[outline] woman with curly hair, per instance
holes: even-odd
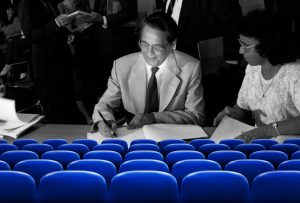
[[[283,21],[280,15],[257,10],[247,14],[243,19],[240,26],[240,35],[239,39],[240,45],[240,53],[248,63],[244,79],[240,89],[236,105],[231,108],[226,106],[224,110],[220,112],[214,120],[214,124],[217,125],[225,115],[241,120],[245,119],[247,112],[251,112],[257,128],[243,133],[237,137],[248,142],[260,138],[271,138],[279,135],[293,135],[300,134],[300,63],[297,59],[292,35],[288,27]]]

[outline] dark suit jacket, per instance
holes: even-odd
[[[178,24],[179,28],[179,35],[177,41],[177,49],[181,51],[185,52],[193,56],[198,57],[197,44],[200,40],[208,39],[220,36],[224,36],[224,51],[225,59],[232,60],[238,58],[238,43],[237,39],[238,35],[238,25],[242,16],[241,9],[238,0],[183,0],[180,16]],[[166,0],[162,8],[165,9]]]
[[[19,6],[19,17],[21,24],[23,30],[25,35],[30,41],[32,45],[32,59],[34,74],[34,78],[38,81],[47,81],[52,80],[63,79],[72,75],[70,60],[71,60],[71,54],[67,42],[67,36],[68,32],[66,28],[61,28],[56,24],[54,20],[56,16],[53,12],[45,7],[43,3],[39,0],[23,0]],[[53,7],[55,9],[58,7],[54,4]]]
[[[134,20],[137,16],[137,1],[135,0],[118,0],[121,6],[121,11],[118,12],[114,14],[107,14],[107,0],[95,0],[95,4],[94,11],[99,13],[102,15],[106,16],[107,20],[107,23],[109,27],[113,26],[117,26],[130,21]]]

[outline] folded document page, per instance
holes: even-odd
[[[22,132],[28,128],[32,125],[36,123],[44,117],[37,114],[25,114],[17,113],[15,107],[15,101],[10,99],[0,98],[0,109],[1,107],[0,116],[0,135],[4,135],[9,136],[15,138]]]
[[[123,139],[129,143],[133,140],[138,139],[152,139],[158,141],[158,142],[167,139],[182,139],[203,138],[207,138],[207,134],[204,131],[200,126],[192,125],[165,124],[153,124],[151,125],[145,125],[143,128],[131,130],[128,130],[127,127],[122,127],[117,129],[116,133],[118,137],[114,138],[110,138],[102,135],[99,132],[95,133],[88,133],[86,138],[95,140],[100,143],[104,140],[109,139]]]
[[[248,131],[253,129],[256,127],[248,125],[237,120],[233,118],[226,116],[225,116],[220,123],[214,132],[210,139],[214,140],[217,144],[218,142],[224,139],[232,139],[236,137],[242,133],[246,131]]]

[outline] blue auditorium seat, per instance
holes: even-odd
[[[48,139],[43,141],[44,144],[48,144],[52,146],[54,150],[57,150],[58,147],[63,144],[67,144],[68,142],[64,139]]]
[[[145,150],[149,150],[156,151],[160,152],[160,147],[159,149],[158,145],[145,143],[140,143],[142,144],[134,144],[129,147],[129,151]]]
[[[117,139],[106,139],[108,140],[103,140],[101,144],[112,143],[116,144],[120,144],[122,147],[123,145],[123,147],[125,151],[125,154],[128,150],[128,145],[126,141],[125,140]]]
[[[225,165],[230,162],[235,160],[246,159],[247,159],[246,155],[243,152],[231,150],[223,150],[219,151],[216,151],[209,154],[207,159],[215,161],[219,163],[224,170]]]
[[[1,144],[0,147],[0,155],[5,152],[7,151],[18,150],[17,146],[16,146],[12,144]]]
[[[41,158],[44,159],[48,159],[56,161],[62,164],[63,168],[66,169],[67,165],[73,161],[79,160],[80,158],[79,154],[76,153],[76,152],[64,150],[56,150],[52,151],[49,151],[44,153]]]
[[[296,170],[300,171],[300,160],[295,159],[293,160],[288,160],[283,162],[279,164],[278,169],[279,170]]]
[[[300,150],[300,147],[296,144],[288,143],[284,143],[286,144],[276,144],[271,146],[270,149],[271,150],[276,150],[281,151],[287,154],[289,158],[291,157],[293,153]]]
[[[72,143],[84,144],[85,145],[89,148],[89,151],[92,151],[95,145],[96,146],[98,144],[97,141],[89,139],[75,139],[77,140],[73,140]]]
[[[177,143],[173,144],[170,144],[165,146],[163,149],[162,153],[165,155],[169,154],[169,153],[174,151],[189,150],[195,150],[194,146],[190,144],[184,143]]]
[[[259,175],[254,179],[252,189],[252,202],[255,203],[300,203],[300,194],[299,190],[300,186],[300,171],[273,171],[271,172],[267,172]]]
[[[24,148],[22,147],[28,144],[34,144],[38,143],[38,141],[34,139],[18,139],[14,141],[13,142],[12,144],[16,146],[17,146],[18,149],[21,150]]]
[[[53,172],[42,177],[39,187],[39,193],[40,203],[108,203],[108,197],[107,186],[104,178],[100,175],[96,173],[87,171],[61,171],[57,172]]]
[[[6,140],[0,139],[0,144],[7,144],[8,142]]]
[[[198,150],[199,151],[203,153],[206,157],[211,153],[215,151],[224,150],[230,150],[230,147],[224,144],[205,144],[201,146],[200,146]]]
[[[293,153],[291,157],[291,159],[300,159],[300,151],[297,151]],[[1,149],[1,145],[0,147]]]
[[[159,147],[161,152],[163,152],[164,147],[170,144],[183,143],[187,143],[183,140],[181,139],[165,139],[167,140],[163,140],[159,142]]]
[[[248,182],[246,178],[242,175],[238,173],[229,171],[201,171],[199,172],[195,172],[186,176],[182,181],[180,198],[182,203],[198,203],[202,202],[209,203],[248,203],[250,199],[250,194]]]
[[[133,159],[135,160],[131,160],[123,162],[120,167],[119,172],[119,173],[128,171],[139,170],[151,170],[160,171],[164,172],[169,173],[169,169],[167,164],[165,162],[157,160],[145,159]]]
[[[194,149],[198,151],[201,146],[205,144],[214,144],[216,143],[212,140],[208,139],[195,139],[191,141],[188,143],[192,145],[196,148]]]
[[[31,176],[25,173],[17,171],[0,171],[0,202],[3,203],[36,203],[37,201],[37,192],[34,180]]]
[[[225,144],[230,147],[231,150],[234,150],[235,147],[240,144],[244,144],[245,142],[243,140],[239,139],[224,139],[220,141],[219,144]]]
[[[259,144],[260,144],[264,146],[266,150],[270,149],[271,146],[275,144],[279,144],[278,143],[276,140],[270,139],[256,139],[254,140],[250,143]]]
[[[38,155],[35,153],[31,151],[21,150],[16,150],[12,151],[9,151],[5,152],[0,156],[0,160],[4,161],[9,164],[12,169],[15,165],[17,163],[24,160],[33,159],[39,159]]]
[[[80,170],[94,172],[104,177],[108,186],[110,185],[111,180],[117,173],[117,171],[115,165],[111,162],[106,160],[94,159],[86,159],[84,160],[79,160],[71,162],[67,167],[67,170]]]
[[[82,156],[89,151],[89,149],[86,145],[77,143],[74,143],[70,144],[63,144],[59,146],[58,146],[57,150],[64,150],[76,152],[80,157],[84,157]]]
[[[130,146],[136,144],[153,144],[157,145],[158,144],[157,141],[150,139],[136,139],[132,141],[131,140]]]
[[[182,160],[191,159],[205,159],[205,158],[204,154],[198,151],[184,150],[182,151],[176,151],[169,153],[166,157],[165,162],[171,167],[177,162]]]
[[[159,171],[130,171],[126,172],[120,173],[113,178],[110,187],[110,191],[111,203],[176,203],[178,200],[178,188],[176,180],[173,176],[168,173],[163,172]]]
[[[254,179],[256,176],[265,172],[272,171],[274,171],[274,165],[269,162],[264,160],[252,159],[246,159],[244,160],[238,160],[232,161],[230,162],[226,165],[224,170],[232,171],[237,172],[243,175],[247,178],[249,185],[251,188]]]
[[[260,144],[250,143],[244,143],[246,144],[241,144],[236,146],[234,149],[235,150],[243,152],[247,157],[254,152],[262,150],[265,150],[265,147],[264,146]]]
[[[9,164],[4,161],[1,161],[0,159],[0,170],[10,170],[11,169]]]
[[[104,144],[99,144],[95,146],[94,146],[93,150],[108,150],[117,152],[123,156],[125,153],[124,147],[122,145],[113,143],[108,143]]]
[[[212,170],[222,170],[221,166],[217,162],[209,160],[206,160],[189,159],[185,160],[179,161],[174,164],[172,168],[171,173],[177,180],[177,181],[179,188],[180,188],[182,181],[182,180],[185,176],[194,172]]]
[[[285,140],[284,139],[283,144],[288,144],[286,143],[291,144],[298,144],[296,145],[300,146],[300,138],[290,138]]]
[[[95,151],[91,151],[87,153],[83,156],[83,159],[100,159],[109,161],[113,163],[116,166],[117,170],[122,162],[122,157],[118,152],[105,150],[97,150]]]
[[[288,160],[288,156],[283,152],[274,150],[265,150],[261,151],[253,152],[249,157],[249,159],[259,159],[268,161],[273,164],[274,168],[277,169],[278,165],[282,162]]]
[[[41,159],[36,159],[34,160],[25,160],[17,163],[14,168],[15,171],[19,171],[24,172],[30,175],[34,178],[37,188],[38,186],[41,178],[45,175],[52,172],[57,171],[61,171],[63,170],[63,166],[58,162],[53,160]]]
[[[53,147],[52,146],[47,144],[36,143],[34,144],[28,144],[23,147],[23,151],[24,150],[32,151],[35,152],[40,158],[42,154],[48,151],[52,151],[53,149]]]
[[[159,152],[155,151],[143,150],[140,150],[136,151],[128,152],[125,156],[124,161],[126,161],[136,159],[153,159],[157,160],[164,161],[164,159],[163,155]]]

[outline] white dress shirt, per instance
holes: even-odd
[[[171,17],[173,18],[177,25],[178,25],[180,14],[183,1],[184,0],[175,0],[175,2],[173,6],[173,11]],[[167,13],[167,11],[169,6],[171,6],[170,4],[171,0],[168,0],[166,4],[166,9],[165,9]]]

